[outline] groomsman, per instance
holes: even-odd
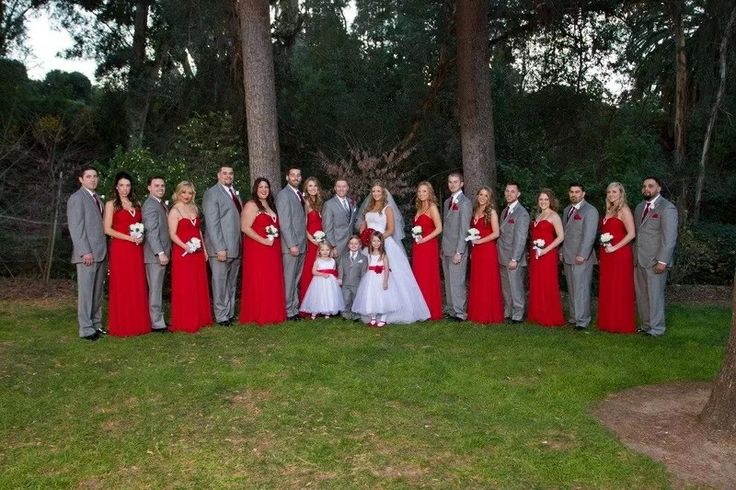
[[[355,224],[355,218],[356,212],[355,205],[347,195],[349,188],[348,182],[343,179],[338,179],[335,183],[334,189],[335,195],[330,199],[326,201],[322,209],[322,218],[323,230],[327,240],[332,246],[332,253],[333,257],[337,258],[341,257],[347,246],[348,238],[352,235]]]
[[[564,269],[567,285],[569,309],[570,315],[568,321],[577,330],[587,329],[591,320],[591,313],[590,306],[593,265],[597,263],[594,247],[598,225],[599,215],[597,210],[585,200],[585,188],[579,183],[572,183],[569,187],[569,197],[570,203],[563,212],[564,240],[561,248],[560,255],[564,265]]]
[[[243,207],[238,194],[233,187],[234,171],[231,166],[221,166],[217,173],[218,183],[204,192],[203,207],[205,222],[205,242],[211,270],[212,296],[215,319],[220,326],[231,326],[234,316],[237,279],[240,270],[241,256],[241,232],[240,215]]]
[[[443,207],[443,231],[441,245],[445,292],[445,312],[448,317],[456,321],[464,321],[467,317],[467,289],[466,285],[467,255],[467,246],[466,235],[469,228],[472,215],[472,203],[463,193],[464,179],[463,174],[459,171],[454,171],[448,175],[448,188],[451,194],[445,201]]]
[[[300,168],[290,167],[286,176],[287,185],[276,195],[276,208],[279,216],[285,288],[286,313],[289,320],[300,320],[299,314],[298,287],[302,271],[306,246],[306,217],[304,209],[304,198],[299,188],[302,178]]]
[[[148,187],[149,195],[142,207],[143,222],[145,230],[144,257],[149,296],[149,306],[152,328],[153,332],[164,333],[169,331],[164,319],[162,301],[162,293],[165,274],[171,251],[171,240],[169,234],[167,218],[168,209],[163,199],[166,189],[164,178],[156,175],[148,178]]]
[[[672,263],[672,258],[677,239],[678,218],[677,209],[672,203],[661,196],[661,182],[658,178],[650,176],[643,180],[642,194],[645,200],[636,207],[634,215],[636,234],[634,245],[635,273],[635,286],[639,317],[642,324],[638,331],[650,336],[662,336],[666,330],[665,321],[665,299],[664,294],[668,268]]]
[[[103,327],[101,309],[104,279],[106,272],[107,244],[103,229],[103,204],[95,191],[99,180],[97,170],[91,166],[83,166],[77,176],[81,186],[69,199],[67,205],[67,218],[70,235],[73,242],[72,263],[76,265],[78,288],[78,321],[80,338],[91,341],[95,341],[107,332]]]
[[[498,256],[504,302],[504,316],[512,323],[521,323],[523,319],[526,303],[524,280],[527,263],[526,258],[526,246],[530,222],[530,217],[527,211],[518,200],[521,195],[520,186],[514,182],[510,182],[505,186],[504,195],[507,205],[501,213],[500,235],[497,241]]]

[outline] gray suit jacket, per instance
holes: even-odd
[[[654,266],[658,262],[662,262],[671,267],[673,254],[677,239],[678,227],[678,213],[674,204],[660,196],[656,200],[642,223],[642,217],[645,207],[645,202],[641,202],[635,209],[634,216],[636,231],[636,238],[634,242],[634,254],[635,264],[646,268]]]
[[[162,251],[169,257],[171,252],[171,238],[170,240],[167,218],[167,214],[163,203],[159,201],[153,196],[149,196],[142,205],[143,222],[145,229],[144,254],[144,263],[158,263],[158,259],[157,255]]]
[[[599,218],[599,214],[596,208],[584,200],[577,211],[568,220],[571,204],[564,209],[562,217],[564,232],[564,240],[561,249],[564,263],[569,264],[575,264],[575,256],[584,257],[586,262],[597,263],[597,259],[594,250],[594,244],[596,240]]]
[[[105,260],[107,255],[107,242],[104,232],[102,215],[99,208],[92,195],[85,188],[81,188],[71,195],[67,203],[67,216],[68,226],[73,245],[73,250],[71,260],[74,264],[82,262],[82,256],[89,253],[93,255],[94,262],[101,262]]]
[[[306,214],[299,198],[290,186],[286,185],[276,196],[276,206],[281,228],[280,232],[282,249],[282,253],[289,253],[289,247],[296,246],[302,254],[306,252]]]
[[[498,259],[500,265],[507,265],[511,259],[517,260],[519,265],[524,266],[527,264],[526,257],[526,247],[530,224],[530,217],[527,211],[519,202],[515,207],[513,213],[507,213],[504,220],[504,210],[500,216],[500,235],[497,241]]]
[[[472,216],[472,205],[470,200],[464,193],[460,193],[456,205],[450,206],[452,196],[448,197],[443,204],[443,228],[441,246],[443,256],[452,256],[457,252],[464,254],[466,251],[468,242],[465,240]]]
[[[239,212],[230,194],[218,183],[207,190],[204,195],[203,202],[204,226],[204,234],[207,251],[210,257],[217,255],[218,251],[227,250],[227,258],[238,258],[241,253],[241,224]]]
[[[347,250],[339,257],[338,270],[338,277],[342,282],[342,286],[352,286],[357,287],[359,284],[361,279],[368,269],[368,257],[359,250],[354,261],[351,261],[349,249]]]
[[[350,208],[350,213],[346,212],[338,197],[335,196],[325,202],[322,209],[322,225],[328,242],[337,248],[338,257],[346,250],[347,241],[349,237],[353,232],[355,226],[356,208],[351,199],[347,198]]]

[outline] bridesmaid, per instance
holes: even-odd
[[[557,212],[557,202],[553,193],[550,189],[542,189],[538,196],[538,205],[536,218],[532,224],[531,237],[531,245],[529,263],[529,298],[528,321],[537,323],[543,326],[561,326],[566,324],[563,314],[558,279],[558,255],[555,250],[564,239],[564,233],[561,219]],[[534,244],[538,240],[545,244]]]
[[[471,221],[471,226],[479,230],[479,238],[473,241],[470,259],[470,278],[467,317],[469,321],[480,323],[503,323],[504,319],[503,302],[501,287],[496,240],[499,235],[499,218],[495,206],[495,197],[491,189],[484,186],[477,191],[474,204],[473,217]]]
[[[323,200],[321,187],[318,180],[314,177],[308,177],[304,183],[303,188],[303,193],[305,205],[306,219],[306,235],[308,240],[304,263],[299,286],[299,301],[301,302],[305,295],[313,276],[312,271],[312,267],[316,259],[318,246],[319,242],[314,237],[314,233],[318,231],[323,231],[321,215]]]
[[[438,206],[438,202],[432,186],[429,182],[424,181],[417,184],[416,197],[416,212],[413,223],[414,227],[421,227],[421,237],[415,238],[412,250],[412,270],[424,298],[429,308],[431,320],[441,320],[443,316],[442,307],[442,295],[440,279],[440,262],[438,237],[442,231],[442,224]]]
[[[278,219],[269,180],[259,176],[254,182],[251,194],[252,198],[245,204],[241,220],[241,230],[245,235],[243,243],[243,266],[240,323],[254,323],[261,325],[280,323],[286,321],[285,291],[280,236],[269,237],[267,229],[280,231]]]
[[[151,331],[150,317],[148,313],[147,285],[143,255],[143,234],[134,236],[130,229],[131,225],[142,222],[141,205],[135,196],[132,177],[127,172],[119,172],[114,178],[114,199],[105,203],[104,220],[104,233],[111,237],[109,251],[109,303],[108,326],[109,334],[115,336],[125,336],[145,334]]]
[[[606,212],[602,221],[601,236],[609,234],[613,237],[609,243],[601,243],[599,258],[600,269],[599,280],[599,297],[597,327],[601,330],[619,333],[636,333],[634,280],[633,273],[633,255],[631,242],[635,237],[635,227],[633,215],[627,203],[624,187],[618,181],[608,185],[606,192]]]
[[[194,202],[196,191],[194,185],[187,181],[182,181],[176,186],[172,199],[174,204],[168,215],[169,232],[172,242],[172,284],[171,288],[172,306],[172,316],[169,330],[192,333],[197,332],[201,327],[211,325],[212,321],[206,265],[207,253],[201,231],[201,220],[198,209]],[[199,240],[200,248],[196,249],[192,244]]]

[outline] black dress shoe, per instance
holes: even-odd
[[[639,334],[644,334],[649,335],[648,330],[644,329],[640,327],[639,326],[636,330],[636,333]]]
[[[232,323],[231,320],[225,320],[227,321],[222,321],[218,322],[218,325],[222,326],[227,327],[231,326]]]
[[[297,315],[292,316],[287,319],[290,321],[302,321],[302,317],[301,316],[297,314]]]
[[[96,328],[96,332],[101,336],[108,335],[108,331],[107,329],[103,327],[98,327],[100,328]]]
[[[577,325],[575,327],[574,325],[574,330],[579,331],[584,331],[588,330],[588,328],[583,326]]]
[[[97,331],[93,332],[95,333],[85,336],[81,337],[81,339],[91,341],[97,341],[101,336],[99,332]]]
[[[519,324],[523,323],[523,320],[519,320],[511,319],[510,323],[513,324]]]
[[[158,329],[152,329],[152,332],[155,333],[163,334],[167,334],[171,333],[171,332],[168,327],[164,327],[166,328]]]

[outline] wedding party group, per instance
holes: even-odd
[[[148,196],[142,204],[136,196],[134,178],[124,171],[115,175],[113,198],[104,202],[96,192],[99,178],[96,168],[87,165],[79,171],[80,188],[67,201],[67,220],[73,244],[72,260],[77,270],[79,336],[92,342],[104,335],[125,336],[159,332],[195,332],[208,325],[256,324],[267,325],[335,316],[360,321],[373,328],[431,320],[470,321],[481,324],[529,322],[552,328],[567,325],[581,331],[592,327],[591,302],[594,264],[599,264],[597,328],[604,331],[658,336],[665,333],[665,285],[677,238],[678,219],[676,207],[661,195],[662,184],[655,176],[642,179],[643,201],[631,212],[623,185],[615,181],[607,186],[603,217],[585,198],[587,189],[577,181],[568,185],[569,204],[559,213],[558,202],[551,189],[539,190],[533,215],[520,203],[521,185],[510,181],[504,188],[505,207],[498,209],[493,189],[483,186],[471,198],[465,195],[463,172],[452,171],[446,180],[450,196],[440,205],[432,185],[426,181],[417,184],[411,228],[411,261],[403,245],[405,221],[394,199],[383,183],[376,182],[360,206],[350,196],[349,182],[338,177],[332,198],[325,200],[319,181],[311,176],[303,182],[300,168],[288,168],[284,187],[275,196],[266,177],[254,180],[250,200],[243,202],[234,187],[234,168],[219,167],[216,184],[204,192],[201,211],[195,203],[196,187],[189,181],[178,182],[168,203],[165,178],[151,175],[147,183]],[[164,278],[171,265],[171,303],[169,324],[165,320],[163,300]],[[568,314],[564,315],[558,277],[561,262],[567,286]],[[108,327],[102,325],[103,287],[108,277]],[[239,317],[235,316],[239,275],[241,282]]]

